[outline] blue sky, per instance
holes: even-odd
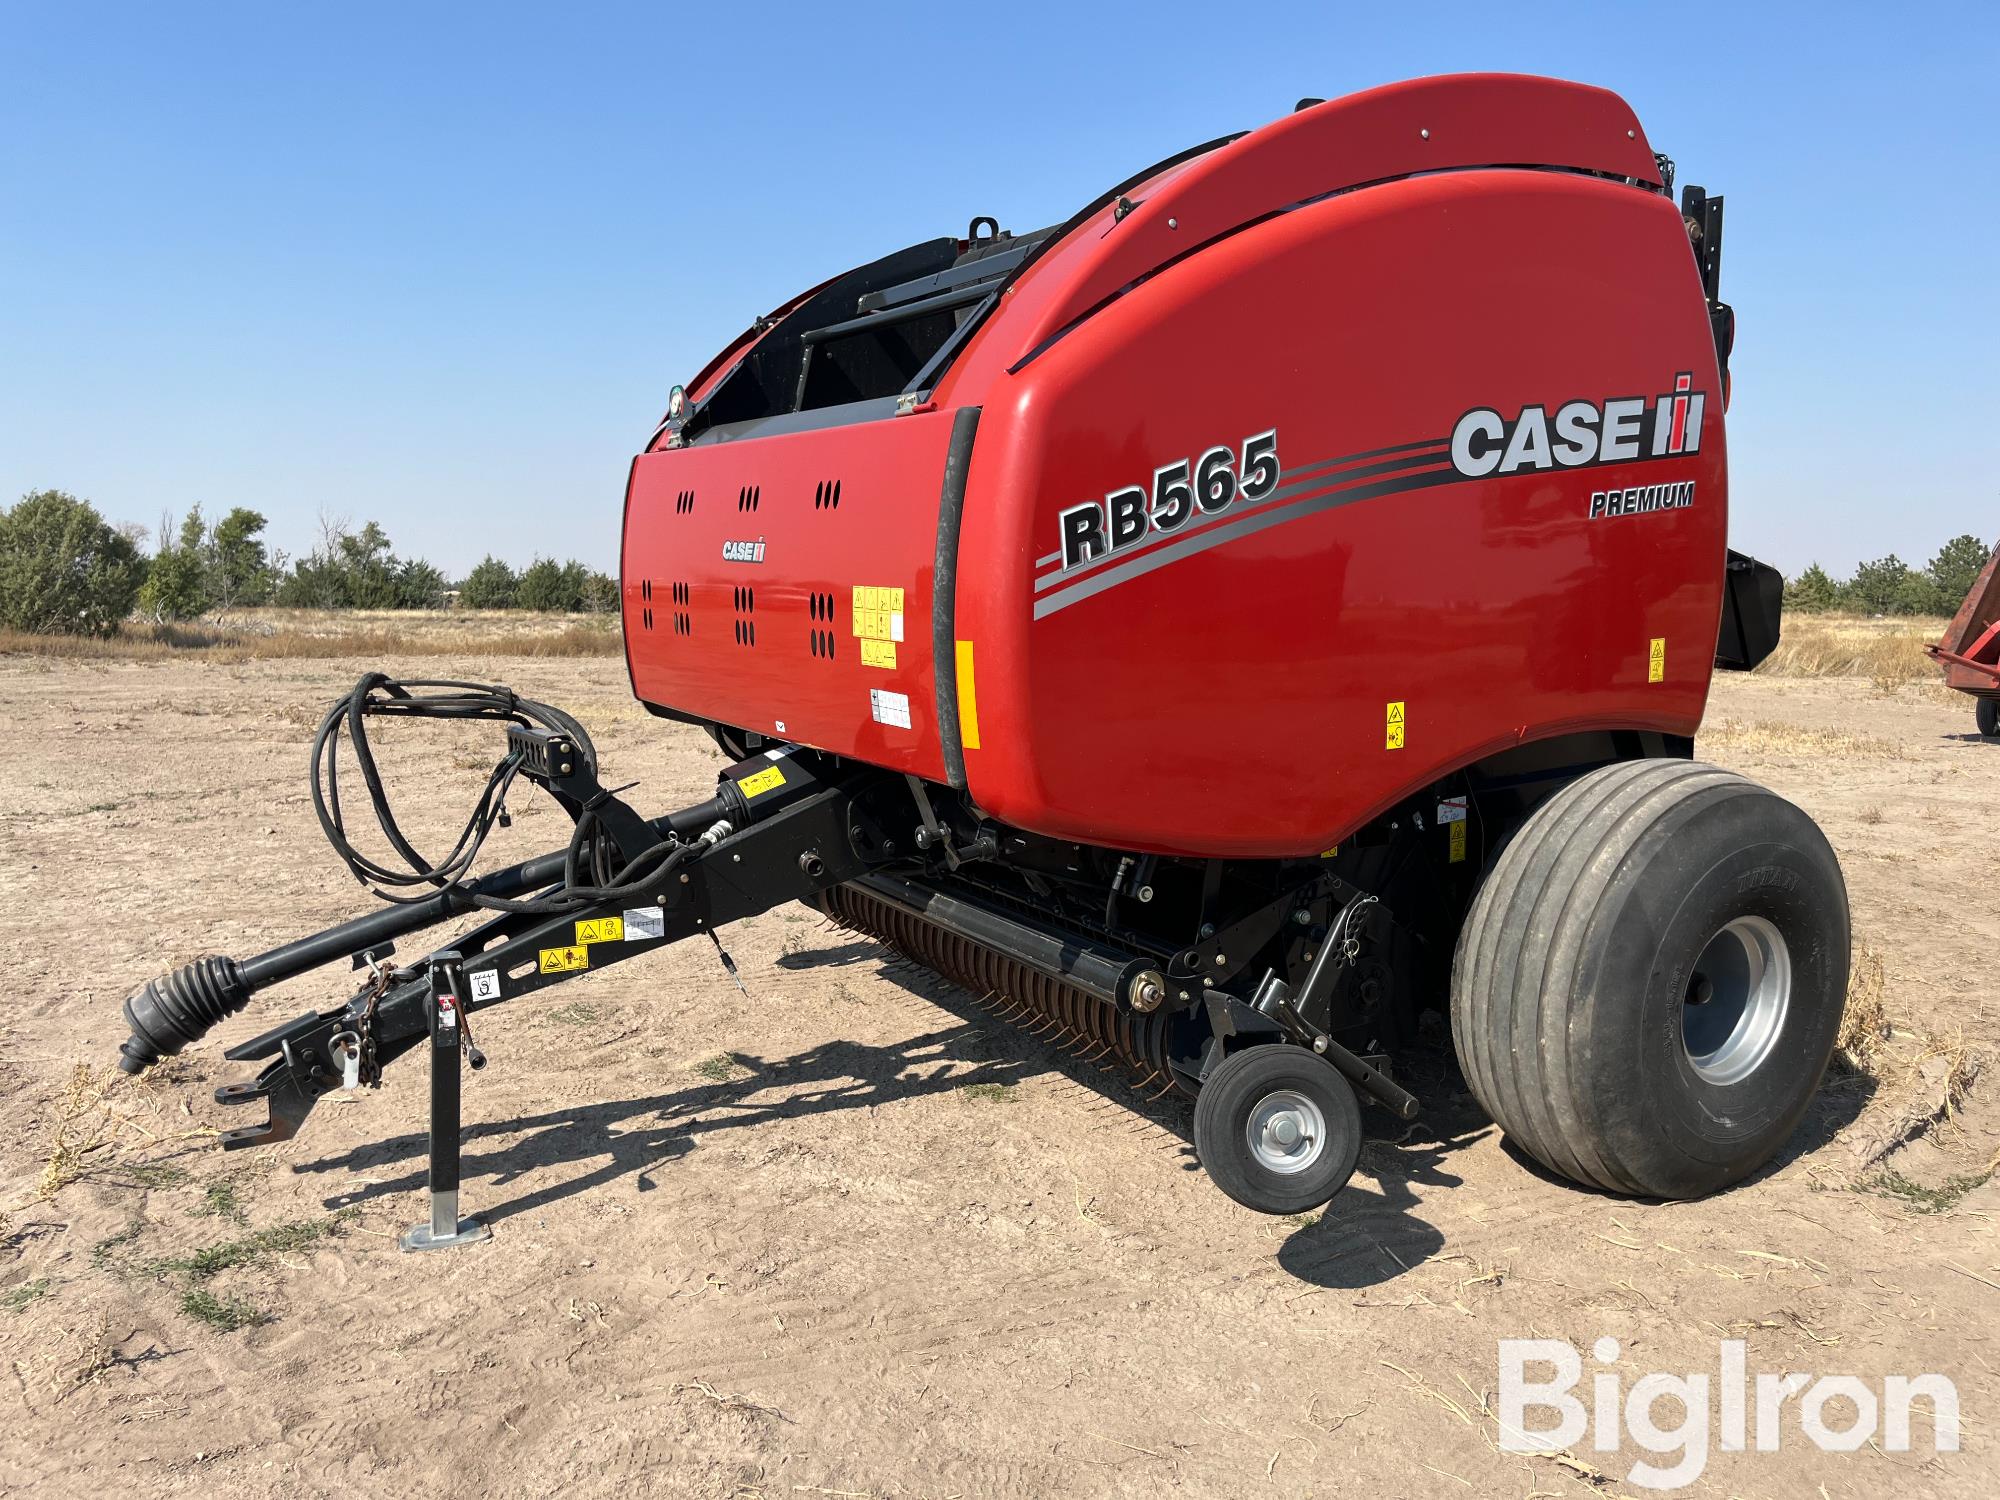
[[[1733,540],[1791,572],[1816,557],[1837,569],[1892,551],[1919,562],[1952,533],[2000,534],[2000,491],[1987,450],[1997,438],[2000,6],[1525,5],[981,6],[43,5],[0,0],[0,503],[45,485],[85,495],[117,521],[247,503],[270,516],[272,541],[295,553],[312,543],[320,514],[382,521],[399,547],[459,572],[489,548],[523,563],[538,549],[613,567],[624,470],[671,388],[756,314],[833,271],[990,213],[1017,229],[1054,221],[1133,170],[1196,141],[1282,115],[1295,100],[1427,73],[1497,68],[1576,77],[1621,91],[1688,180],[1728,194],[1725,293],[1740,315],[1731,424]]]

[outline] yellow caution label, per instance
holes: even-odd
[[[1453,863],[1463,862],[1466,858],[1467,842],[1467,824],[1462,820],[1447,824],[1449,832],[1448,862]]]
[[[1340,847],[1336,844],[1323,851],[1318,857],[1322,859],[1331,859],[1337,857]]]
[[[1405,746],[1405,701],[1391,701],[1386,706],[1385,749],[1390,750],[1399,750]]]
[[[747,800],[785,784],[782,771],[776,764],[737,780],[738,790]]]
[[[898,587],[856,585],[852,590],[852,624],[854,636],[865,641],[901,642],[904,638],[904,590]],[[869,663],[875,665],[894,665],[892,661]]]
[[[893,640],[863,637],[860,641],[860,658],[863,666],[894,669],[897,665],[896,644]]]
[[[589,969],[589,950],[587,946],[567,946],[539,950],[539,973],[547,974],[579,971]]]
[[[617,915],[594,919],[581,919],[575,922],[575,944],[579,947],[586,947],[592,943],[624,941],[623,918]]]
[[[980,749],[980,734],[974,671],[974,649],[971,641],[957,641],[955,645],[958,706],[962,749]]]
[[[1648,674],[1648,683],[1658,683],[1664,680],[1666,642],[1665,638],[1652,638],[1650,642]]]

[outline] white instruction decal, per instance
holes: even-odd
[[[626,909],[623,914],[624,937],[628,941],[643,939],[656,939],[664,936],[663,909],[657,905]]]
[[[471,994],[474,1001],[496,1000],[500,998],[500,985],[498,972],[494,970],[474,971],[471,977]]]
[[[891,727],[910,729],[912,725],[909,699],[906,694],[880,689],[870,689],[871,715],[874,721]]]
[[[1463,821],[1467,815],[1467,797],[1462,795],[1441,800],[1437,808],[1437,820],[1440,825]]]

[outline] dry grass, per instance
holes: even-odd
[[[1836,1062],[1851,1074],[1874,1076],[1882,1050],[1893,1034],[1884,1003],[1886,980],[1882,955],[1865,940],[1856,940],[1851,966],[1847,1000],[1836,1045]]]
[[[163,1102],[157,1087],[127,1082],[114,1066],[97,1068],[80,1061],[72,1065],[56,1102],[33,1201],[55,1197],[63,1188],[98,1169],[119,1162],[129,1151],[212,1137],[214,1130],[169,1126],[162,1120]]]
[[[1886,1003],[1887,983],[1882,953],[1865,940],[1856,938],[1847,998],[1834,1056],[1834,1072],[1851,1080],[1873,1080],[1874,1098],[1855,1136],[1860,1171],[1872,1168],[1901,1147],[1926,1136],[1952,1130],[1985,1061],[1956,1025],[1932,1031],[1889,1016]]]
[[[87,1172],[97,1154],[115,1146],[113,1116],[105,1097],[115,1076],[110,1069],[97,1070],[80,1061],[73,1066],[56,1107],[49,1146],[37,1187],[42,1198],[51,1197]]]
[[[202,660],[225,664],[272,658],[315,659],[446,654],[539,657],[617,656],[622,650],[622,635],[616,616],[565,616],[506,611],[320,611],[263,609],[237,611],[210,621],[183,625],[131,625],[107,639],[0,631],[0,654],[16,653],[73,660],[132,661]]]
[[[1789,614],[1784,617],[1780,645],[1755,671],[1768,676],[1819,678],[1868,678],[1883,686],[1935,678],[1939,669],[1923,652],[1923,647],[1940,639],[1947,621],[1929,616],[1875,617],[1830,613],[1809,615]]]
[[[1700,750],[1724,749],[1761,755],[1834,759],[1867,757],[1908,760],[1910,753],[1906,745],[1882,738],[1829,729],[1809,728],[1784,722],[1761,720],[1745,722],[1727,719],[1711,725],[1704,725],[1699,736]]]

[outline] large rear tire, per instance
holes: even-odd
[[[1529,816],[1487,873],[1459,936],[1453,974],[1451,1031],[1471,1090],[1516,1144],[1550,1169],[1581,1184],[1643,1196],[1690,1199],[1718,1190],[1767,1163],[1798,1126],[1832,1053],[1843,1012],[1850,954],[1849,912],[1839,863],[1818,827],[1798,808],[1740,776],[1696,761],[1640,760],[1599,769],[1568,785]]]

